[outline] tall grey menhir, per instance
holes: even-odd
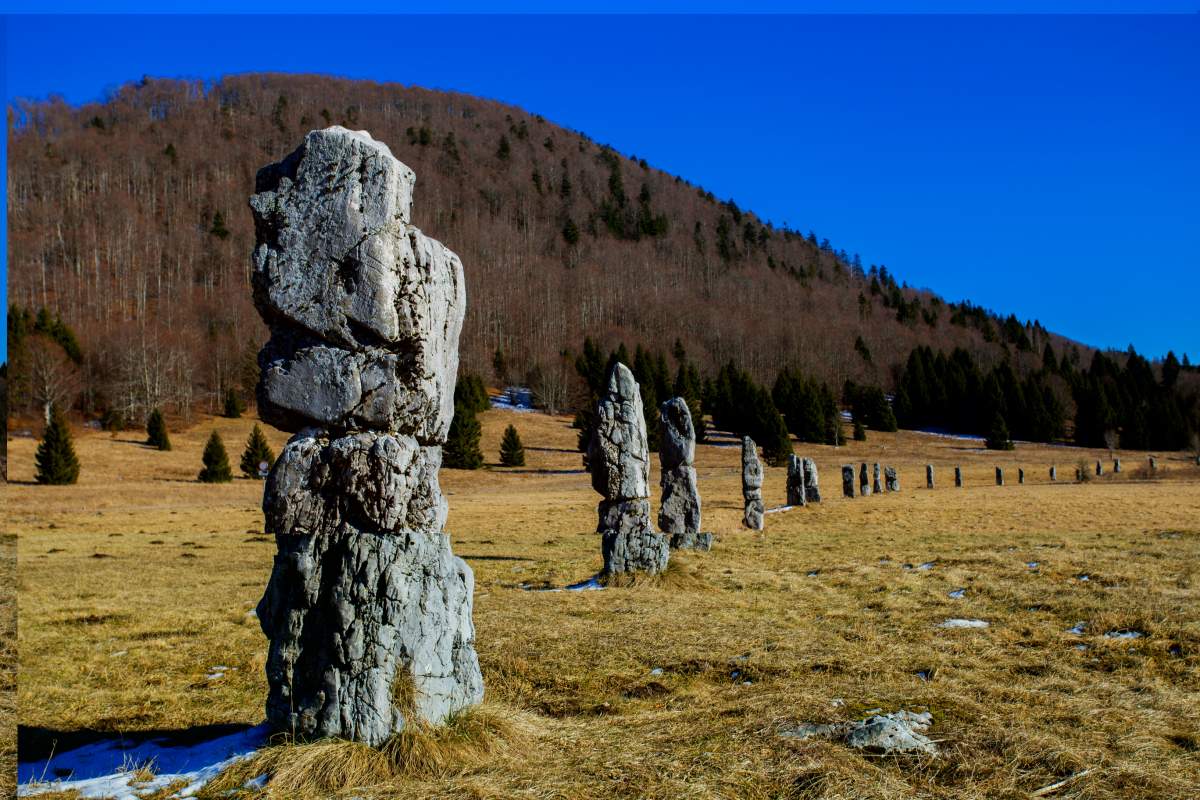
[[[379,745],[413,721],[436,724],[482,700],[483,684],[474,644],[472,571],[452,553],[444,527],[448,507],[437,483],[442,451],[453,412],[459,338],[466,302],[462,265],[456,255],[409,224],[415,174],[368,134],[334,127],[308,133],[300,147],[281,162],[260,169],[250,203],[257,229],[252,271],[255,304],[272,334],[260,354],[259,410],[264,420],[294,433],[267,479],[263,504],[267,531],[275,536],[278,553],[257,615],[269,641],[267,719],[275,729],[308,739],[336,737]]]

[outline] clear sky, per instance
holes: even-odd
[[[457,90],[513,103],[691,180],[771,220],[816,234],[950,300],[968,299],[1097,346],[1137,349],[1155,358],[1170,349],[1200,361],[1200,18],[1196,2],[1164,2],[1156,8],[1193,13],[1157,16],[545,16],[274,17],[252,16],[11,16],[5,21],[5,100],[61,94],[73,104],[102,98],[106,90],[144,75],[212,78],[243,71],[317,72]],[[1089,7],[1120,11],[1135,5],[1110,1]],[[853,8],[872,11],[890,4],[863,2]]]

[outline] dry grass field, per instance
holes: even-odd
[[[477,642],[488,693],[484,711],[506,731],[457,767],[424,762],[382,784],[355,787],[348,772],[327,791],[337,797],[608,798],[1195,798],[1200,779],[1200,469],[1178,456],[1164,457],[1153,481],[1140,473],[1146,454],[1122,452],[1125,473],[1075,485],[1074,463],[1108,454],[1035,445],[996,455],[971,442],[902,432],[839,448],[796,446],[820,466],[824,503],[769,515],[762,534],[741,529],[739,449],[731,442],[697,448],[706,524],[720,539],[710,554],[676,555],[665,578],[597,592],[536,592],[587,578],[601,566],[592,492],[566,418],[493,410],[482,415],[486,459],[495,463],[503,426],[515,422],[527,447],[527,468],[442,472],[453,547],[475,569]],[[214,427],[221,432],[235,464],[252,421],[215,419],[173,434],[172,453],[143,448],[139,434],[78,433],[81,483],[71,487],[32,486],[34,440],[10,440],[9,522],[19,553],[19,717],[23,757],[79,742],[87,731],[181,730],[262,720],[264,639],[251,612],[265,586],[275,545],[262,534],[261,482],[242,479],[219,487],[195,483],[203,442]],[[878,758],[829,741],[784,739],[777,732],[791,723],[855,720],[873,709],[931,711],[940,757]],[[866,460],[899,466],[902,493],[842,499],[839,464]],[[767,508],[784,504],[784,470],[767,469]],[[987,620],[987,629],[946,630],[936,625],[951,617]],[[924,489],[924,463],[938,467],[938,489]],[[261,796],[292,797],[302,793],[268,784]],[[1009,486],[994,486],[996,463],[1009,467]],[[965,467],[966,489],[952,487],[952,465]],[[1142,631],[1139,639],[1107,638],[1105,632]],[[1026,466],[1027,485],[1016,486],[1016,466]],[[1046,479],[1049,464],[1058,464],[1060,483]],[[286,436],[270,431],[277,452]]]

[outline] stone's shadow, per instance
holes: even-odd
[[[573,448],[539,447],[527,446],[523,449],[530,451],[543,452],[578,453],[583,454],[577,449]]]
[[[184,729],[156,729],[124,734],[83,729],[71,731],[57,730],[35,726],[18,725],[17,737],[19,782],[34,780],[66,778],[55,762],[61,760],[70,767],[75,779],[84,779],[112,773],[120,769],[129,758],[148,748],[155,750],[156,772],[175,772],[180,764],[168,757],[165,761],[161,751],[178,751],[184,753],[229,737],[258,737],[265,741],[266,735],[258,726],[239,723],[226,723],[197,726]],[[71,758],[81,748],[95,749],[111,756],[108,760],[97,753],[88,759]]]
[[[534,561],[535,559],[525,557],[501,555],[486,555],[460,554],[459,557],[465,560],[488,561]]]
[[[552,475],[564,475],[587,474],[587,470],[583,469],[509,469],[505,471],[510,474],[529,474]]]

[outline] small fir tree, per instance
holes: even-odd
[[[515,426],[509,424],[506,429],[502,439],[500,451],[500,461],[502,465],[513,467],[525,466],[525,454],[522,442]]]
[[[77,480],[80,468],[79,462],[73,447],[70,429],[64,416],[54,407],[51,416],[51,420],[35,453],[36,480],[39,484],[54,485],[63,485],[74,484]]]
[[[165,420],[160,410],[154,409],[149,416],[147,424],[147,431],[148,435],[147,444],[161,451],[168,451],[172,449]]]
[[[480,469],[483,465],[483,458],[480,446],[481,427],[474,411],[461,403],[456,405],[446,442],[443,448],[443,465],[449,468],[466,469]]]
[[[993,417],[992,423],[989,429],[989,434],[985,443],[987,449],[998,450],[1014,450],[1014,445],[1010,437],[1008,428],[1002,415],[997,412]]]
[[[203,467],[198,476],[199,482],[212,483],[228,482],[232,480],[232,474],[226,450],[218,433],[214,430],[207,443],[202,457]]]
[[[860,420],[856,419],[855,418],[853,428],[853,439],[856,441],[866,441],[867,438],[865,429]]]
[[[228,418],[240,418],[244,410],[244,405],[240,397],[235,389],[231,387],[225,392],[223,415]]]
[[[260,477],[260,463],[266,463],[269,468],[275,459],[275,455],[270,447],[264,434],[259,425],[255,424],[248,438],[245,449],[241,457],[240,466],[241,471],[248,477],[255,478]]]

